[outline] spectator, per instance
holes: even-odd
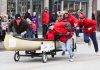
[[[6,34],[6,31],[8,27],[8,18],[9,17],[5,16],[4,15],[3,20],[1,23],[2,35],[1,35],[3,42]]]
[[[42,16],[42,24],[43,32],[43,36],[44,38],[47,32],[48,28],[49,27],[47,27],[49,23],[50,19],[48,9],[44,9]]]
[[[95,17],[96,12],[94,10],[92,13],[92,20],[93,20],[97,19]]]
[[[29,18],[32,22],[31,15],[30,8],[25,14],[24,19],[25,19]]]
[[[39,24],[39,20],[37,16],[36,17],[36,12],[33,12],[33,14],[31,18],[32,18],[33,26],[35,24],[36,25],[35,38],[38,38],[38,32]]]
[[[53,23],[56,21],[57,16],[54,10],[53,10],[50,18],[50,22]]]
[[[1,28],[2,16],[0,16],[0,41],[2,41],[2,28]]]
[[[32,29],[30,32],[31,36],[30,34],[31,38],[35,38],[34,37],[33,33],[34,35],[36,31],[36,27],[35,23],[28,18],[27,17],[27,21]],[[32,33],[32,34],[31,35],[31,33]]]

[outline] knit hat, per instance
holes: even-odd
[[[15,19],[21,19],[21,18],[20,14],[16,14],[15,17]]]

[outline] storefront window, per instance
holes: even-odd
[[[72,1],[70,2],[69,0],[68,2],[64,2],[64,9],[71,10],[75,9],[74,8],[74,2]]]
[[[71,12],[73,10],[77,10],[82,9],[83,11],[83,13],[88,14],[86,13],[87,9],[86,8],[87,2],[83,1],[85,2],[79,1],[65,1],[64,4],[64,9],[66,9],[70,11]]]
[[[75,2],[75,10],[79,10],[80,8],[80,2]]]
[[[74,8],[74,2],[69,2],[69,10],[73,10]]]
[[[69,10],[68,7],[69,2],[68,4],[68,2],[64,2],[64,9],[67,10],[65,9]]]
[[[38,15],[42,14],[41,13],[41,0],[33,0],[33,11],[37,12]]]
[[[83,13],[86,13],[86,2],[82,2],[82,8],[81,8],[83,11]]]

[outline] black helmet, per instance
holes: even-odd
[[[48,24],[47,28],[48,26],[48,28],[53,25],[55,24],[53,23],[49,23],[51,24]]]

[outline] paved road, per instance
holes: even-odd
[[[4,51],[0,52],[0,70],[56,70],[54,69],[58,70],[62,70],[60,69],[67,70],[100,70],[100,56],[98,56],[94,53],[94,49],[92,45],[90,48],[87,44],[81,43],[82,44],[77,44],[78,48],[77,47],[77,52],[75,52],[75,55],[74,62],[69,62],[68,60],[68,56],[67,52],[65,56],[61,56],[61,52],[58,52],[56,56],[54,57],[56,58],[51,58],[51,56],[48,56],[48,62],[46,63],[42,63],[42,62],[41,58],[35,58],[25,57],[21,57],[19,62],[14,62],[13,58],[14,52],[6,51]],[[99,41],[99,46],[100,44],[100,39]],[[22,51],[21,53],[23,53]]]

